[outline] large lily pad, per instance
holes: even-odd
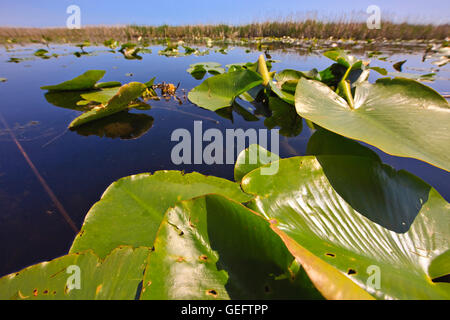
[[[93,109],[84,113],[72,121],[68,128],[73,128],[79,126],[88,122],[96,120],[113,114],[124,110],[128,108],[130,103],[134,100],[141,96],[141,95],[147,87],[143,84],[138,82],[132,82],[122,86],[112,98],[104,105],[102,104],[93,108]],[[108,95],[100,95],[99,93],[95,93],[95,97],[91,97],[98,100],[102,100],[106,99]],[[101,90],[104,91],[110,91],[114,92],[115,88]],[[85,95],[82,96],[86,97]]]
[[[353,110],[346,101],[325,85],[317,81],[301,78],[298,84],[295,96],[296,109],[299,115],[327,129],[342,135],[369,143],[392,155],[416,158],[422,160],[446,170],[450,170],[450,154],[444,151],[450,144],[450,109],[446,100],[431,88],[412,80],[401,78],[390,79],[386,78],[380,79],[374,84],[364,83],[356,86]]]
[[[226,107],[231,106],[235,98],[262,83],[262,77],[252,70],[242,70],[221,74],[208,78],[198,86],[191,90],[188,95],[189,100],[200,107],[214,111]]]
[[[102,70],[90,70],[77,77],[71,80],[66,81],[56,85],[44,86],[40,88],[44,90],[55,91],[78,91],[89,90],[94,88],[96,83],[103,77],[106,71]]]
[[[64,300],[85,299],[93,300],[116,299],[135,299],[139,290],[139,285],[142,280],[150,248],[141,248],[133,249],[129,247],[121,247],[116,249],[108,256],[104,260],[100,260],[96,255],[89,251],[78,254],[70,254],[54,260],[37,264],[15,273],[6,276],[0,279],[0,299],[55,300]],[[76,267],[78,267],[80,277],[79,282],[80,288],[75,287],[71,288],[67,283],[72,284],[70,277],[77,272]]]
[[[144,278],[141,299],[276,299],[303,298],[312,299],[321,297],[303,270],[294,263],[294,268],[290,268],[293,264],[293,257],[276,234],[272,232],[268,222],[242,205],[218,195],[208,195],[195,199],[181,202],[167,212],[159,230]]]
[[[428,269],[435,259],[450,249],[450,238],[448,228],[450,221],[450,205],[431,187],[416,177],[404,171],[397,171],[369,157],[334,156],[306,156],[280,160],[278,173],[272,176],[263,176],[257,168],[242,179],[243,190],[257,196],[252,206],[273,223],[273,227],[281,236],[290,250],[304,266],[312,280],[326,298],[345,297],[355,290],[335,282],[336,270],[362,288],[378,299],[450,299],[450,283],[431,282],[435,275],[450,271],[442,270],[429,273]],[[377,268],[380,272],[380,286],[370,277]],[[439,262],[436,266],[449,265]]]
[[[269,151],[262,147],[257,144],[252,144],[247,148],[241,151],[236,160],[234,171],[234,177],[235,181],[240,181],[245,175],[253,170],[271,162],[279,160],[279,156]]]
[[[183,174],[178,171],[159,171],[152,174],[146,173],[123,178],[115,182],[106,190],[101,199],[90,210],[86,216],[85,221],[70,250],[72,253],[92,249],[101,259],[119,245],[130,245],[135,247],[144,246],[152,247],[159,226],[167,209],[178,201],[211,193],[217,193],[240,202],[248,201],[252,198],[241,191],[239,184],[220,178],[208,177],[197,173]]]

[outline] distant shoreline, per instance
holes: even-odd
[[[206,38],[214,40],[238,40],[245,41],[245,39],[271,38],[275,41],[285,38],[300,39],[328,39],[377,40],[444,40],[450,36],[450,24],[438,25],[429,25],[403,23],[399,24],[385,21],[381,23],[381,29],[368,29],[365,23],[357,22],[323,22],[311,20],[300,22],[273,22],[257,23],[234,26],[219,24],[220,25],[152,26],[129,25],[125,26],[87,26],[80,29],[54,28],[38,28],[0,27],[0,44],[43,43],[47,42],[62,43],[75,43],[84,41],[97,42],[102,42],[109,39],[120,41],[135,41],[139,38],[149,41],[172,39],[170,40],[200,41]]]

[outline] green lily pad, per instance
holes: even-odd
[[[214,177],[208,177],[197,173],[183,174],[177,171],[159,171],[152,174],[146,173],[123,178],[113,183],[105,192],[100,201],[96,203],[86,215],[85,221],[70,250],[73,253],[91,249],[102,258],[119,245],[130,245],[135,247],[144,246],[152,247],[159,226],[167,209],[179,201],[206,194],[215,193],[223,195],[240,202],[248,201],[252,198],[241,191],[239,184],[223,179]]]
[[[80,95],[83,100],[90,102],[97,102],[106,105],[118,92],[120,88],[121,87],[115,87],[109,88],[105,88],[101,90],[95,91],[91,91]]]
[[[205,62],[203,63],[199,63],[191,64],[187,71],[189,73],[196,79],[199,80],[203,78],[206,73],[209,73],[215,75],[221,74],[225,72],[225,69],[221,67],[221,63],[211,62]]]
[[[325,52],[323,55],[343,66],[347,68],[352,67],[352,69],[357,69],[361,67],[362,65],[362,61],[356,58],[355,56],[347,54],[345,51],[341,50],[332,50]]]
[[[346,138],[324,129],[320,128],[309,138],[306,151],[306,155],[313,155],[317,156],[324,155],[333,155],[352,156],[367,157],[379,162],[381,162],[381,160],[375,152],[354,140]]]
[[[34,54],[35,56],[40,57],[46,58],[50,58],[51,57],[45,55],[49,52],[47,50],[43,49],[39,49],[35,51]]]
[[[392,155],[416,158],[449,171],[450,167],[450,154],[442,151],[447,149],[450,144],[450,132],[447,127],[450,122],[450,110],[447,101],[432,89],[418,82],[402,78],[391,79],[387,78],[380,79],[374,84],[364,83],[357,86],[354,99],[354,110],[350,107],[346,101],[325,85],[319,82],[302,78],[298,84],[295,97],[296,103],[296,109],[299,115],[325,128],[341,135],[362,141],[371,144]]]
[[[72,121],[68,128],[74,128],[78,126],[94,120],[100,119],[113,114],[124,110],[128,108],[130,103],[134,100],[141,96],[141,95],[147,87],[144,84],[136,82],[132,82],[122,86],[112,98],[104,105],[103,104],[92,109],[84,113]],[[99,100],[105,99],[105,96],[102,96],[101,92],[107,92],[114,91],[116,88],[111,88],[109,89],[105,89],[99,92],[94,93],[94,96]]]
[[[280,72],[275,74],[274,78],[277,82],[277,85],[279,88],[289,92],[294,93],[299,79],[303,77],[310,79],[320,80],[319,78],[320,76],[316,68],[310,71],[304,72],[291,69],[285,69]]]
[[[188,95],[189,100],[200,107],[214,111],[232,105],[234,99],[238,96],[262,83],[262,79],[260,75],[255,72],[248,70],[241,70],[213,76],[207,79],[198,86],[191,90]]]
[[[247,148],[240,153],[237,158],[234,169],[234,177],[235,181],[240,181],[245,175],[253,170],[262,166],[270,162],[279,160],[279,156],[269,151],[262,147],[257,144],[252,144]]]
[[[349,280],[375,297],[381,299],[450,299],[450,283],[431,282],[434,276],[450,270],[428,272],[428,268],[440,255],[449,250],[450,242],[448,227],[450,220],[450,206],[435,190],[418,178],[404,171],[396,171],[390,167],[368,157],[324,155],[299,157],[280,160],[278,173],[271,176],[260,175],[261,168],[251,172],[242,179],[243,191],[257,196],[250,206],[260,212],[264,217],[272,222],[274,230],[282,237],[293,255],[301,262],[313,282],[326,298],[348,297],[355,290],[342,285]],[[335,282],[336,270],[340,273],[342,283]],[[379,284],[373,276],[375,271],[379,271]]]
[[[0,279],[0,299],[27,300],[103,300],[107,299],[120,300],[131,300],[136,298],[136,294],[139,290],[139,285],[142,280],[144,271],[147,263],[147,258],[150,252],[150,248],[141,248],[133,249],[129,247],[121,247],[116,249],[102,261],[96,255],[89,251],[78,254],[69,254],[51,261],[40,263],[4,277]],[[68,279],[77,272],[74,268],[78,267],[80,278],[80,288],[74,287],[70,288],[68,284],[77,284]]]
[[[182,202],[168,210],[161,224],[155,243],[155,250],[151,255],[150,262],[145,274],[141,299],[213,299],[320,299],[320,295],[302,269],[292,270],[293,257],[276,234],[271,231],[269,223],[259,216],[242,205],[218,195],[209,195]]]
[[[78,91],[89,90],[94,88],[96,83],[103,77],[106,71],[102,70],[90,70],[71,80],[66,81],[57,85],[44,86],[40,88],[44,90],[55,91]]]

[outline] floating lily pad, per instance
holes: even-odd
[[[209,73],[214,75],[221,74],[225,72],[225,69],[221,67],[221,63],[211,62],[205,62],[203,63],[199,63],[191,64],[189,69],[187,69],[187,72],[191,74],[195,79],[199,80],[203,78],[206,73]]]
[[[80,91],[92,89],[94,88],[96,83],[104,76],[105,72],[104,70],[90,70],[71,80],[66,81],[57,85],[44,86],[40,88],[44,90],[55,91]]]
[[[79,135],[86,136],[95,135],[101,137],[105,137],[114,139],[119,138],[124,140],[137,139],[146,133],[152,126],[154,121],[153,117],[143,114],[134,114],[123,111],[107,117],[76,127],[75,130]]]
[[[155,242],[155,250],[151,255],[150,262],[145,274],[141,299],[208,299],[213,300],[236,299],[321,299],[320,295],[302,269],[289,268],[293,263],[293,258],[280,239],[271,230],[268,222],[242,205],[217,195],[208,195],[180,203],[168,210],[161,224]]]
[[[191,102],[203,108],[215,111],[221,108],[227,107],[232,105],[234,99],[241,94],[262,83],[262,78],[255,72],[248,70],[239,70],[241,71],[230,72],[214,76],[207,79],[189,92],[188,97]]]
[[[92,121],[105,117],[124,110],[129,108],[129,104],[134,100],[141,96],[141,95],[147,87],[144,84],[136,82],[132,82],[121,87],[113,97],[104,105],[103,104],[92,109],[84,113],[72,121],[68,128],[73,128],[86,123]],[[105,99],[105,95],[100,97],[98,91],[95,96],[100,100]],[[113,91],[114,88],[101,90],[104,91]]]
[[[101,200],[93,206],[87,214],[82,228],[75,240],[70,251],[73,253],[91,249],[102,258],[119,245],[130,245],[135,247],[144,246],[152,247],[159,226],[167,209],[179,201],[211,193],[217,193],[240,202],[249,201],[251,197],[243,193],[238,184],[224,179],[213,177],[208,177],[197,173],[183,174],[177,171],[159,171],[152,174],[141,174],[123,178],[113,183],[104,193]]]
[[[4,277],[0,279],[0,299],[29,300],[101,300],[110,299],[121,300],[126,299],[131,300],[136,298],[136,294],[139,290],[139,284],[142,280],[150,248],[141,248],[133,249],[129,247],[121,247],[114,250],[103,261],[90,251],[77,254],[69,254],[51,261],[40,263]],[[80,288],[69,288],[68,283],[75,285],[69,278],[79,271]]]
[[[262,166],[268,163],[279,160],[279,156],[269,151],[257,144],[252,144],[247,148],[240,153],[237,158],[234,169],[234,177],[235,181],[240,181],[245,175],[253,170]]]
[[[95,91],[91,91],[80,95],[83,100],[91,102],[97,102],[106,105],[118,92],[121,87],[120,86],[118,87],[108,87],[101,90]]]
[[[432,89],[418,82],[402,78],[389,79],[389,78],[380,79],[374,84],[366,83],[356,86],[354,110],[350,107],[346,101],[325,85],[317,81],[302,78],[299,81],[295,96],[296,102],[296,109],[299,115],[327,129],[342,135],[371,144],[392,155],[416,158],[450,171],[450,154],[442,151],[447,149],[450,144],[450,131],[448,127],[450,120],[450,109],[446,100]]]
[[[260,168],[251,172],[242,179],[243,191],[257,196],[251,206],[272,222],[275,231],[281,236],[291,252],[303,266],[313,282],[326,298],[369,298],[354,287],[348,286],[349,280],[375,297],[381,299],[450,299],[450,283],[432,282],[433,276],[444,273],[448,274],[450,270],[439,270],[429,274],[428,270],[433,261],[449,250],[450,242],[448,227],[450,220],[450,206],[435,190],[418,178],[404,171],[396,171],[390,167],[368,157],[334,155],[308,156],[279,160],[279,171],[273,176],[261,176]],[[379,283],[372,277],[374,270],[379,270]]]

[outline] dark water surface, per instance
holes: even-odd
[[[78,58],[69,53],[75,51],[73,47],[55,46],[49,51],[68,54],[46,60],[37,58],[15,63],[5,62],[11,57],[32,57],[32,53],[40,47],[31,46],[27,48],[16,47],[11,53],[0,49],[0,76],[8,79],[0,85],[0,112],[40,173],[79,228],[88,210],[101,196],[103,192],[113,181],[128,175],[165,169],[196,171],[233,180],[233,165],[174,165],[171,160],[171,150],[176,143],[170,140],[172,132],[179,127],[193,131],[193,120],[203,120],[203,129],[218,128],[223,131],[228,128],[264,128],[264,116],[258,121],[245,121],[242,116],[233,112],[233,122],[213,112],[201,109],[188,102],[180,105],[173,101],[149,101],[153,109],[129,111],[138,116],[133,123],[144,128],[151,127],[145,134],[136,139],[115,139],[93,135],[85,136],[65,129],[80,112],[53,106],[47,101],[40,86],[54,84],[71,79],[90,69],[106,69],[106,76],[100,81],[118,81],[125,83],[132,81],[145,82],[156,76],[156,82],[180,83],[179,93],[183,89],[187,91],[201,83],[185,71],[191,63],[214,61],[223,64],[256,61],[259,52],[246,53],[244,48],[235,48],[226,55],[215,53],[205,56],[193,56],[173,58],[158,55],[159,47],[152,47],[153,54],[142,54],[143,60],[125,60],[122,55],[108,52],[103,48],[90,48],[86,51],[104,50],[93,55]],[[55,258],[67,253],[75,234],[63,218],[43,188],[4,126],[0,120],[0,276],[38,262]],[[383,162],[397,169],[404,169],[418,176],[435,188],[446,200],[450,200],[450,174],[418,160],[389,156],[375,148],[370,147],[379,154]],[[302,56],[294,52],[271,52],[272,58],[281,61],[274,64],[273,71],[288,68],[300,70],[323,69],[330,65],[331,61],[319,55]],[[422,63],[422,52],[390,55],[388,62],[374,60],[372,65],[384,67],[393,72],[392,63],[406,59],[405,72],[427,74],[433,66],[428,62]],[[304,123],[301,135],[289,138],[280,136],[280,156],[285,157],[305,154],[307,144],[312,132]],[[426,83],[440,92],[449,92],[450,69],[446,66],[439,69],[436,82]],[[378,74],[372,73],[370,81],[374,80]]]

